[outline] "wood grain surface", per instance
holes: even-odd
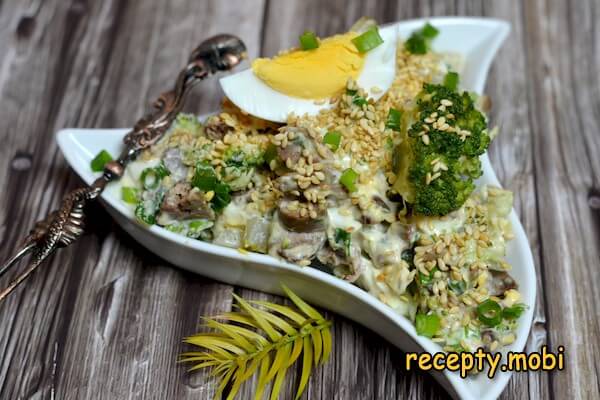
[[[0,216],[1,258],[6,258],[35,221],[57,206],[63,194],[81,183],[58,152],[53,133],[64,127],[128,127],[147,109],[149,102],[167,87],[193,47],[208,35],[227,31],[244,38],[251,56],[270,55],[295,43],[304,28],[326,35],[346,30],[359,16],[368,15],[383,23],[408,18],[447,15],[467,15],[500,18],[512,23],[512,33],[493,64],[486,90],[493,100],[492,120],[502,131],[489,153],[502,184],[515,192],[515,206],[530,240],[538,273],[538,300],[527,351],[534,351],[545,344],[566,349],[567,367],[563,372],[515,374],[501,398],[598,398],[600,391],[600,146],[600,5],[597,0],[455,1],[171,0],[4,0],[0,2]],[[211,398],[215,385],[204,373],[188,374],[176,361],[177,354],[187,349],[180,339],[198,330],[201,316],[230,310],[233,291],[248,297],[282,301],[269,295],[221,284],[180,270],[144,250],[116,225],[101,207],[95,207],[88,234],[79,243],[58,253],[0,307],[0,399],[204,399]],[[334,351],[332,361],[314,372],[304,399],[427,399],[448,398],[442,388],[426,373],[405,372],[399,362],[402,353],[365,328],[327,312],[334,323]],[[189,111],[204,113],[218,108],[221,96],[215,79],[194,92],[188,104]],[[280,398],[292,399],[298,375],[291,373]],[[244,386],[239,399],[251,398],[253,383]]]

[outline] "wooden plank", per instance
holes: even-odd
[[[565,371],[553,373],[550,379],[550,389],[556,398],[594,398],[600,391],[598,378],[599,364],[597,357],[600,345],[599,307],[597,299],[600,282],[598,268],[600,259],[598,213],[589,203],[590,197],[599,188],[600,164],[597,153],[600,148],[597,84],[598,72],[597,46],[600,38],[596,21],[600,12],[597,2],[582,1],[575,4],[542,0],[525,3],[524,8],[527,25],[528,91],[534,132],[533,155],[536,178],[535,183],[539,213],[539,234],[542,241],[542,260],[549,331],[549,345],[554,349],[564,345],[569,366]]]
[[[1,333],[0,398],[32,397],[87,398],[108,391],[116,398],[133,397],[144,398],[159,392],[179,398],[202,397],[212,391],[212,383],[200,375],[188,376],[184,367],[175,363],[177,353],[186,349],[180,342],[181,337],[196,332],[201,316],[229,309],[232,289],[177,270],[149,254],[121,231],[112,227],[105,212],[97,206],[91,229],[94,233],[72,248],[62,252],[18,292],[0,307]],[[23,237],[27,228],[56,204],[66,187],[73,187],[73,180],[54,144],[54,130],[64,126],[128,126],[139,116],[150,100],[167,87],[199,40],[220,31],[225,21],[235,26],[231,31],[244,37],[253,55],[257,53],[262,4],[249,5],[244,2],[189,2],[172,5],[161,2],[97,2],[86,4],[76,3],[42,4],[33,15],[32,32],[21,27],[19,40],[1,42],[19,56],[3,59],[2,82],[4,145],[1,150],[7,190],[2,192],[3,238],[6,244]],[[195,112],[204,112],[215,108],[220,100],[214,80],[195,93],[190,109]],[[32,14],[25,6],[3,5],[1,16],[14,30],[23,15]],[[9,163],[19,150],[27,151],[12,170]],[[30,156],[34,161],[31,170],[22,170]],[[39,73],[32,77],[31,68]]]
[[[536,351],[547,342],[547,331],[545,311],[545,296],[541,278],[544,273],[540,259],[540,249],[541,245],[538,233],[538,218],[536,198],[535,194],[531,189],[535,184],[533,160],[531,156],[534,131],[532,125],[527,98],[528,79],[526,53],[522,9],[517,2],[485,2],[483,9],[483,15],[506,20],[511,23],[511,33],[495,59],[491,69],[485,91],[492,98],[491,124],[499,125],[500,133],[490,148],[489,154],[495,170],[502,185],[514,192],[514,206],[526,232],[534,258],[538,280],[537,293],[532,330],[525,351]],[[529,398],[549,398],[548,374],[531,373],[515,373],[503,395],[506,399]]]
[[[590,397],[599,392],[595,354],[600,348],[597,298],[600,225],[600,175],[597,80],[600,6],[589,0],[572,5],[554,0],[495,2],[471,1],[352,2],[268,2],[266,11],[263,2],[182,2],[176,5],[162,2],[26,2],[13,0],[3,3],[0,12],[0,97],[3,103],[0,154],[0,182],[6,189],[0,195],[0,232],[4,244],[21,238],[32,223],[57,204],[61,195],[78,182],[65,166],[54,145],[53,131],[64,126],[127,126],[169,82],[199,37],[226,30],[243,35],[252,55],[273,55],[277,50],[294,45],[301,30],[312,29],[323,35],[345,30],[361,15],[370,15],[383,22],[420,16],[453,14],[482,15],[504,18],[512,23],[514,32],[492,68],[487,88],[495,104],[490,118],[500,124],[503,132],[489,153],[503,185],[515,191],[515,205],[530,239],[540,278],[534,328],[527,346],[530,352],[545,344],[566,346],[568,370],[549,374],[515,374],[503,398]],[[232,288],[180,271],[148,253],[113,224],[101,207],[96,208],[89,236],[73,248],[63,251],[0,308],[0,398],[38,397],[81,398],[108,396],[114,398],[207,398],[215,387],[203,374],[188,375],[183,367],[174,365],[177,352],[187,349],[178,340],[197,329],[201,315],[229,309]],[[445,398],[445,392],[426,374],[406,373],[398,361],[402,354],[367,330],[329,313],[335,324],[333,360],[314,375],[304,398]],[[215,80],[193,93],[189,110],[197,112],[213,111],[221,100]],[[285,383],[282,398],[292,398],[297,380],[297,369]],[[274,297],[238,288],[245,297],[282,301]],[[248,398],[255,387],[246,384],[239,398]],[[12,248],[3,246],[0,256],[5,257]]]

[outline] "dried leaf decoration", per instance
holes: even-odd
[[[284,291],[297,308],[296,310],[286,306],[263,301],[247,301],[233,294],[240,312],[229,312],[215,318],[207,318],[205,326],[212,328],[213,332],[197,334],[184,339],[184,342],[203,348],[203,351],[182,353],[180,362],[196,363],[189,371],[205,368],[212,368],[211,375],[216,377],[220,382],[214,398],[220,397],[229,385],[227,400],[234,399],[242,384],[258,372],[258,384],[254,399],[262,399],[265,389],[269,383],[273,382],[269,400],[277,399],[287,371],[302,356],[302,372],[295,399],[300,399],[314,367],[327,361],[331,353],[332,343],[330,330],[331,322],[327,320],[316,310],[301,299],[286,286],[282,285]]]

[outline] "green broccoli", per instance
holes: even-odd
[[[472,98],[467,92],[460,93],[441,84],[425,84],[417,99],[416,106],[410,118],[414,121],[408,130],[401,133],[403,139],[394,150],[393,167],[397,177],[393,189],[400,194],[405,202],[411,205],[413,214],[442,216],[460,208],[475,188],[474,180],[482,174],[479,156],[485,152],[490,142],[485,116],[475,108]]]

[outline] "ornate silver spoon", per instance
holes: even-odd
[[[85,209],[86,204],[98,198],[108,183],[121,177],[127,164],[138,156],[140,152],[156,143],[162,137],[183,107],[185,96],[191,87],[211,74],[220,71],[227,71],[239,64],[246,57],[246,47],[240,39],[231,35],[217,35],[201,43],[192,53],[186,66],[179,74],[173,89],[162,94],[154,104],[154,111],[139,120],[124,139],[125,148],[118,159],[105,164],[103,175],[87,187],[77,189],[64,196],[59,209],[51,213],[44,219],[38,222],[13,256],[0,267],[0,277],[22,258],[31,252],[31,258],[24,272],[12,281],[4,290],[0,291],[0,302],[5,298],[37,268],[40,264],[60,247],[65,247],[73,243],[84,233]]]

